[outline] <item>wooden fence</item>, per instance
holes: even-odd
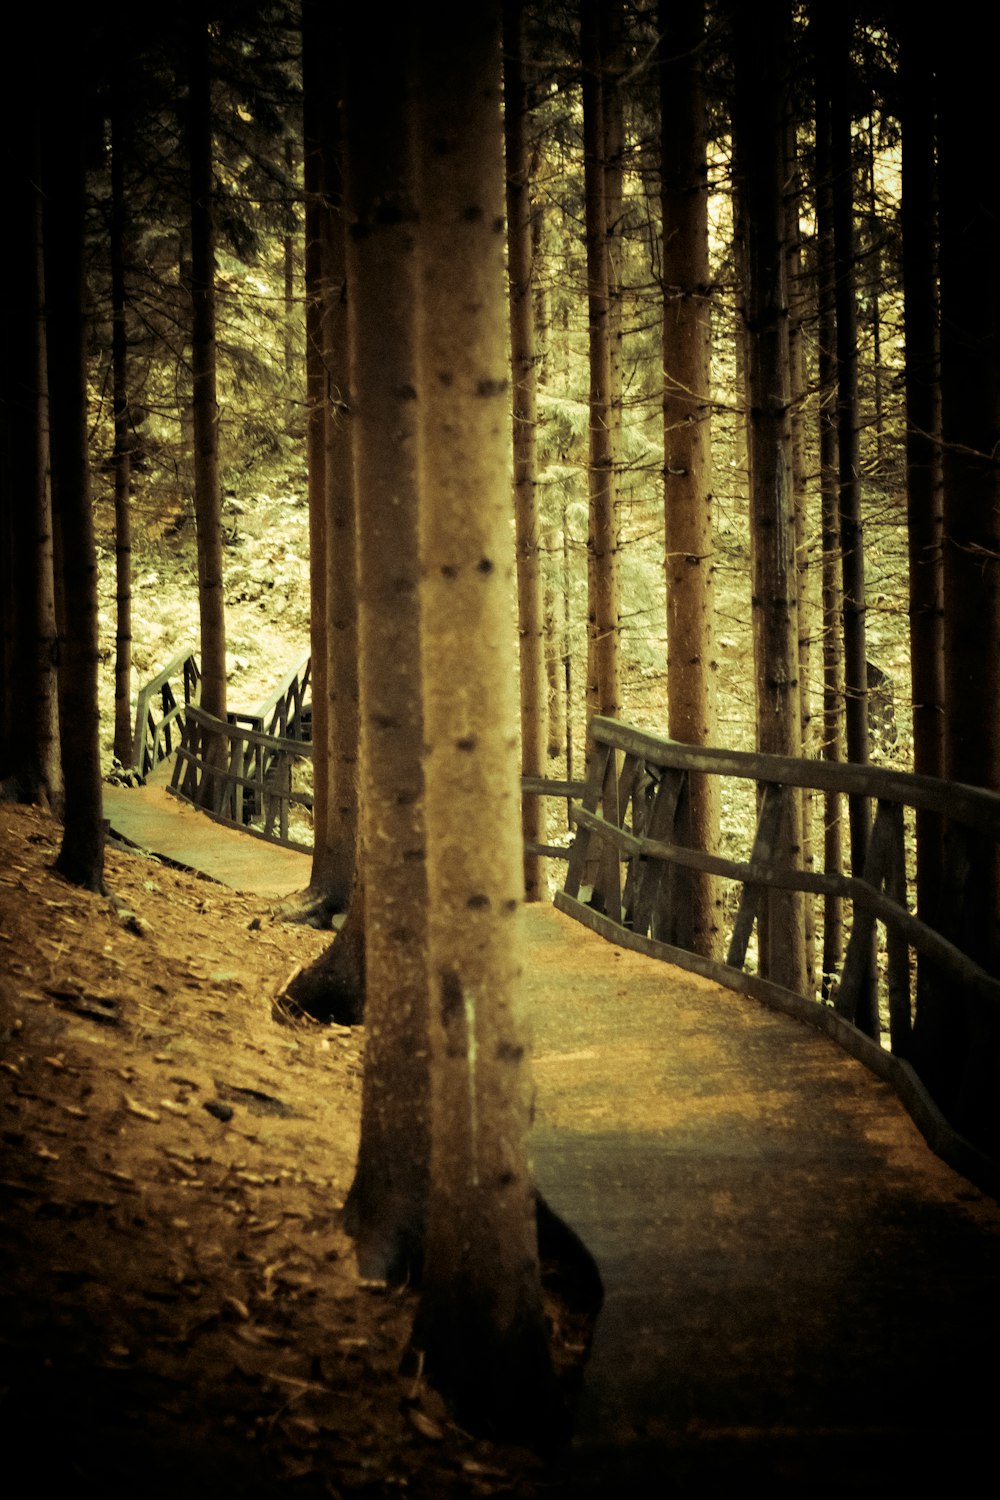
[[[180,739],[187,710],[192,703],[197,703],[200,695],[200,669],[195,653],[188,651],[177,655],[167,667],[143,687],[138,694],[132,752],[132,765],[145,777],[162,761],[170,756]]]
[[[307,827],[298,836],[291,823],[296,807],[311,813],[313,799],[310,791],[295,788],[295,770],[312,761],[312,743],[273,735],[238,722],[225,723],[192,704],[186,716],[171,783],[171,792],[222,823],[271,841],[309,853],[312,847]]]
[[[918,961],[922,980],[959,995],[1000,1017],[1000,981],[972,956],[982,934],[960,920],[962,912],[975,909],[974,873],[995,857],[1000,834],[1000,794],[869,766],[803,760],[690,746],[669,741],[598,717],[590,724],[593,750],[583,803],[573,814],[577,832],[556,906],[612,940],[699,972],[819,1024],[887,1077],[892,1072],[879,1058],[906,1059],[911,1051]],[[787,892],[800,892],[805,900],[834,896],[850,906],[850,937],[840,972],[832,976],[828,1002],[816,993],[794,995],[773,980],[765,963],[749,963],[754,928],[767,925],[770,905]],[[687,847],[681,831],[693,773],[741,782],[756,790],[757,818],[748,859],[726,858]],[[862,809],[871,829],[864,869],[847,875],[834,870],[803,869],[796,799],[807,792],[836,793]],[[940,819],[945,857],[941,910],[915,915],[907,905],[906,810],[916,809]],[[725,963],[693,952],[676,936],[691,927],[683,904],[691,899],[684,873],[699,870],[729,881]],[[904,1080],[901,1094],[921,1092],[916,1076]],[[873,962],[876,923],[884,934],[877,963]],[[905,1100],[919,1118],[913,1097]]]
[[[307,700],[311,666],[307,655],[292,668],[265,701],[252,711],[231,710],[225,724],[199,707],[200,674],[196,656],[192,652],[181,654],[139,692],[133,752],[134,765],[145,775],[177,749],[170,788],[178,797],[203,809],[219,821],[270,840],[308,851],[309,844],[291,828],[295,808],[312,809],[311,793],[294,787],[295,767],[311,762],[311,717]]]

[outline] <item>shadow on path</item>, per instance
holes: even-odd
[[[856,1489],[908,1478],[931,1484],[976,1478],[992,1448],[997,1400],[996,1351],[1000,1344],[1000,1208],[934,1156],[890,1088],[819,1033],[717,984],[607,943],[548,906],[527,907],[526,999],[534,1024],[537,1106],[532,1148],[538,1188],[594,1254],[606,1294],[583,1387],[576,1435],[554,1493],[622,1493],[622,1485],[693,1493],[711,1479],[758,1479],[771,1490],[850,1484]],[[138,792],[106,787],[106,809],[115,833],[236,888],[276,898],[308,884],[309,858],[225,829],[152,786]]]
[[[675,1487],[734,1475],[797,1487],[807,1481],[865,1483],[907,1474],[940,1481],[973,1475],[995,1432],[1000,1295],[1000,1209],[931,1153],[891,1089],[817,1032],[709,981],[593,938],[555,910],[532,906],[527,913],[537,1106],[532,1152],[539,1187],[594,1254],[606,1287],[565,1482],[574,1490],[609,1490],[622,1481],[670,1480]]]

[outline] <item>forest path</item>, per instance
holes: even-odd
[[[189,870],[198,871],[235,890],[259,895],[277,901],[309,886],[312,858],[299,852],[237,831],[218,823],[172,795],[153,777],[143,786],[131,789],[108,784],[103,787],[105,816],[114,834],[140,849],[160,855]]]
[[[577,1231],[599,1264],[606,1293],[585,1378],[569,1480],[571,1492],[605,1483],[611,1471],[625,1483],[663,1477],[680,1487],[712,1477],[759,1478],[771,1488],[827,1481],[974,1476],[996,1428],[995,1352],[1000,1336],[1000,1208],[932,1154],[891,1089],[817,1031],[709,981],[593,937],[555,909],[536,906],[527,911],[537,1113],[532,1143],[536,1180],[554,1209]]]
[[[710,1477],[758,1477],[772,1489],[823,1479],[846,1481],[973,1475],[995,1425],[995,1350],[1000,1342],[1000,1208],[932,1154],[891,1089],[817,1031],[713,982],[605,942],[546,904],[526,907],[526,997],[533,1028],[537,1117],[531,1141],[536,1180],[552,1206],[581,1237],[598,1263],[606,1287],[565,1478],[566,1494],[663,1477],[681,1491]],[[114,831],[237,889],[276,898],[308,884],[309,858],[223,828],[156,787],[127,790],[108,786],[105,809]]]

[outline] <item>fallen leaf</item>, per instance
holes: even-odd
[[[148,1108],[130,1096],[123,1095],[125,1106],[130,1114],[153,1123],[160,1123],[162,1117],[155,1111]]]

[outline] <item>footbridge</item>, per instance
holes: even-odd
[[[608,720],[594,720],[586,784],[524,781],[524,794],[569,801],[574,839],[545,849],[565,866],[554,904],[526,907],[526,997],[534,1024],[537,1115],[532,1144],[536,1178],[550,1203],[592,1250],[606,1287],[574,1440],[557,1482],[568,1495],[665,1481],[687,1494],[710,1478],[757,1479],[783,1492],[807,1483],[975,1482],[992,1456],[1000,1311],[1000,1172],[989,1139],[963,1133],[961,1092],[936,1098],[917,1066],[921,1003],[954,1004],[961,1045],[995,1048],[999,987],[956,914],[974,906],[974,873],[1000,836],[1000,796],[887,771],[683,746]],[[142,724],[149,765],[172,764],[173,806],[208,800],[214,822],[186,808],[185,819],[256,850],[248,888],[267,888],[266,861],[290,856],[289,890],[308,882],[308,857],[285,830],[308,804],[295,779],[309,757],[303,671],[292,675],[266,715],[210,725],[194,700],[196,681],[189,669]],[[851,873],[802,865],[801,798],[831,794],[865,807],[871,830],[864,867]],[[788,910],[838,900],[848,938],[843,960],[806,990],[788,988],[782,938]],[[749,849],[730,830],[718,855],[690,848],[685,831],[699,776],[721,778],[724,807],[751,807]],[[914,816],[940,819],[949,897],[938,926],[911,910]],[[721,881],[725,960],[692,949],[690,872]],[[111,826],[141,845],[128,809],[144,793],[112,789]],[[229,750],[209,764],[203,749],[209,734],[223,734]],[[239,830],[260,821],[255,844]]]

